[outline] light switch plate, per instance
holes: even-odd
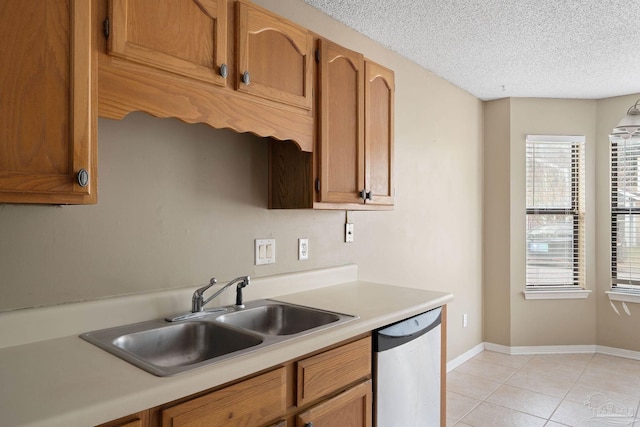
[[[255,239],[255,265],[274,264],[275,262],[276,250],[275,243],[275,239]]]

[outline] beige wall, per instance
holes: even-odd
[[[632,315],[615,315],[605,294],[610,285],[609,154],[608,134],[639,96],[632,95],[600,100],[514,99],[485,102],[485,251],[484,274],[485,341],[510,346],[577,345],[600,345],[640,351],[640,339],[634,319],[640,314],[637,304],[628,304]],[[524,192],[525,173],[524,166],[524,142],[526,134],[577,134],[586,136],[587,179],[586,208],[587,233],[586,259],[587,288],[593,292],[587,300],[524,300],[522,293],[525,279]],[[507,184],[509,193],[505,194]]]
[[[453,292],[456,297],[449,310],[449,359],[482,342],[482,102],[329,18],[299,0],[261,1],[256,2],[396,71],[396,208],[390,212],[355,212],[350,214],[355,225],[355,244],[342,243],[345,212],[281,211],[267,210],[267,149],[265,141],[256,137],[134,113],[121,121],[99,119],[99,203],[94,206],[63,207],[0,205],[0,311],[203,284],[214,274],[222,281],[245,273],[257,276],[357,262],[362,280]],[[253,238],[270,237],[277,239],[277,264],[253,267]],[[300,236],[310,238],[310,261],[297,261],[297,240]],[[469,314],[469,328],[462,328],[462,313]]]
[[[595,344],[595,298],[591,297],[585,300],[524,300],[522,293],[525,282],[525,218],[524,214],[526,207],[524,190],[525,186],[525,139],[527,134],[585,135],[586,139],[585,147],[586,167],[586,265],[587,289],[594,289],[595,281],[594,198],[595,194],[594,181],[596,101],[588,100],[569,100],[518,98],[511,101],[511,172],[510,176],[511,188],[511,299],[512,327],[511,346],[518,346]]]
[[[484,341],[509,346],[511,334],[510,273],[510,234],[509,230],[510,218],[510,123],[511,99],[507,98],[484,103],[484,232],[483,256],[484,264],[483,275]]]
[[[596,102],[589,100],[570,100],[523,98],[513,98],[508,101],[500,100],[485,103],[485,235],[485,341],[510,346],[572,345],[595,344],[595,300],[593,296],[585,300],[525,300],[523,294],[525,283],[525,161],[525,139],[527,134],[584,135],[586,139],[587,192],[586,196],[587,240],[586,254],[587,266],[587,289],[595,289],[595,206],[593,202],[595,194],[595,136]]]

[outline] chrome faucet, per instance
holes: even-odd
[[[191,319],[203,316],[203,315],[216,312],[226,311],[226,309],[221,307],[213,308],[204,310],[204,306],[219,295],[230,286],[237,284],[236,291],[236,308],[244,308],[242,292],[242,289],[250,284],[250,276],[241,276],[232,280],[205,300],[204,297],[204,292],[217,283],[217,278],[211,278],[209,284],[194,291],[192,298],[192,308],[190,312],[171,317],[166,319],[167,321],[172,322]]]
[[[250,284],[250,276],[242,276],[232,280],[212,295],[212,296],[205,300],[204,301],[203,293],[218,282],[215,278],[211,278],[209,285],[200,288],[195,291],[192,298],[192,313],[195,313],[204,311],[203,307],[229,287],[237,283],[236,296],[236,306],[243,307],[242,293],[242,289]]]

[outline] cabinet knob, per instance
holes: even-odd
[[[371,201],[372,199],[372,192],[370,191],[366,191],[366,189],[362,189],[359,193],[360,198],[364,200],[364,201],[369,200]]]
[[[242,76],[242,81],[245,85],[249,85],[250,83],[250,73],[247,71],[245,71]]]
[[[78,184],[82,187],[86,187],[88,185],[89,179],[89,175],[86,169],[83,168],[78,171],[77,176],[77,180]]]
[[[305,424],[305,427],[314,427],[314,426],[313,422],[309,422]]]
[[[219,72],[221,77],[222,76],[223,78],[227,78],[228,74],[228,68],[226,64],[221,64]]]

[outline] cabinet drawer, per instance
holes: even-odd
[[[370,375],[371,371],[371,339],[367,337],[340,347],[297,362],[297,406],[301,406],[340,389]]]
[[[198,398],[177,405],[162,411],[162,427],[168,427],[223,426],[228,427],[253,425],[251,426],[263,425],[283,415],[286,410],[285,394],[286,390],[286,371],[283,367],[249,379]]]

